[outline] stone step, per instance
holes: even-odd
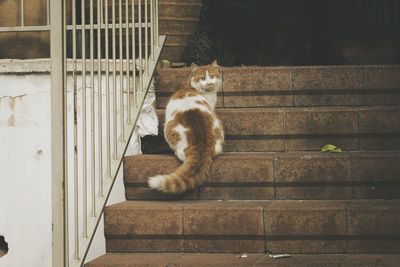
[[[337,153],[301,152],[279,153],[229,153],[223,154],[216,158],[210,172],[210,178],[201,186],[192,191],[182,195],[173,195],[163,194],[149,188],[147,184],[147,178],[159,174],[168,174],[175,170],[180,163],[174,155],[141,155],[124,157],[124,179],[126,191],[126,199],[131,200],[161,200],[165,199],[218,200],[254,200],[287,199],[387,199],[400,198],[400,150],[392,152],[351,152]]]
[[[231,108],[216,110],[224,126],[226,140],[223,151],[232,152],[256,152],[279,151],[319,151],[325,144],[333,144],[347,151],[362,150],[391,150],[400,149],[400,105],[391,107],[343,107],[283,108],[249,108],[243,109]],[[164,110],[159,110],[160,127],[159,136],[155,137],[143,138],[143,153],[168,153],[169,148],[164,139],[162,127],[164,123]]]
[[[290,200],[275,200],[273,201],[169,201],[128,201],[107,207],[105,211],[105,232],[107,252],[116,253],[148,252],[155,253],[268,253],[278,254],[285,253],[320,253],[324,254],[361,253],[400,253],[400,200],[306,200],[302,201]]]
[[[284,267],[318,267],[376,267],[380,266],[389,267],[397,267],[400,260],[400,255],[396,254],[336,254],[332,255],[324,254],[292,254],[289,258],[275,259],[266,254],[235,254],[179,253],[109,253],[86,264],[87,267],[151,267],[155,266],[160,267],[200,267],[220,267],[224,266],[247,267],[253,266]]]
[[[219,95],[218,107],[297,107],[320,106],[353,106],[400,105],[400,66],[315,66],[313,67],[241,67],[223,68],[223,88]],[[172,93],[189,85],[189,79],[191,72],[190,67],[181,69],[160,69],[156,77],[157,103],[157,108],[165,108],[167,102]]]

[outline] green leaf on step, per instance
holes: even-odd
[[[324,146],[321,150],[323,152],[333,152],[338,153],[342,152],[341,148],[335,147],[337,146],[330,144],[328,144]]]

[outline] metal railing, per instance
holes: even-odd
[[[65,0],[51,2],[52,107],[53,215],[53,266],[81,266],[84,262],[88,250],[122,161],[153,75],[165,38],[159,35],[158,26],[158,0]],[[70,18],[65,10],[71,10]]]

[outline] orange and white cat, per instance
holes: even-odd
[[[217,93],[220,89],[222,84],[221,69],[215,61],[209,65],[203,66],[192,65],[192,74],[190,82],[191,87],[177,91],[171,98],[166,108],[164,133],[166,141],[175,152],[176,156],[183,162],[173,173],[165,175],[159,175],[149,178],[148,183],[150,187],[166,193],[181,193],[194,188],[202,183],[208,176],[211,165],[214,157],[221,153],[224,140],[224,135],[222,125],[214,112],[217,100]]]

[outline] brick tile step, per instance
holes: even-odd
[[[128,201],[107,207],[105,211],[105,231],[107,252],[116,253],[148,252],[155,253],[290,253],[348,254],[367,253],[400,253],[400,200],[342,200],[338,201],[330,200],[276,200],[272,201],[151,201]]]
[[[376,267],[380,266],[385,267],[399,267],[400,255],[396,254],[356,254],[352,255],[336,254],[332,255],[322,254],[293,254],[288,258],[276,260],[265,254],[246,254],[248,257],[240,257],[242,254],[230,254],[170,253],[109,253],[101,257],[86,264],[87,267],[146,267],[200,267],[220,267],[224,266],[247,267],[253,266],[284,267],[308,267],[313,266],[318,267]]]
[[[173,171],[180,163],[174,155],[141,155],[125,157],[124,162],[124,179],[126,190],[126,196],[128,200],[198,199],[209,200],[259,200],[282,199],[387,199],[400,198],[400,151],[391,151],[389,152],[351,152],[337,153],[303,152],[275,153],[229,153],[223,154],[216,158],[212,167],[209,179],[201,186],[190,192],[180,195],[173,195],[163,194],[151,189],[147,185],[147,178],[159,174],[167,174]]]
[[[327,108],[323,107],[315,108],[273,108],[221,109],[217,111],[225,130],[226,141],[224,147],[224,151],[231,152],[256,152],[279,151],[318,151],[326,144],[334,144],[347,151],[360,150],[391,150],[400,149],[400,105],[391,107],[335,107]],[[163,137],[164,111],[159,110],[160,127],[159,136],[155,137],[143,138],[143,153],[168,153],[170,150]]]
[[[353,106],[396,105],[400,105],[400,66],[315,66],[313,67],[243,67],[223,68],[223,87],[219,96],[218,107],[297,107],[320,106]],[[158,108],[164,108],[172,93],[187,86],[191,71],[189,67],[181,69],[160,69],[156,77],[157,103]]]
[[[159,18],[161,21],[166,20],[171,20],[175,19],[180,20],[184,19],[198,21],[202,6],[201,0],[188,1],[188,0],[184,1],[180,0],[181,1],[159,1]],[[89,7],[90,9],[90,4],[86,2],[86,8],[87,12],[86,15],[89,16],[90,12]],[[112,4],[111,0],[108,4],[108,10],[111,14],[112,10]],[[115,4],[116,10],[118,10],[119,6],[118,0]],[[125,0],[121,4],[123,11],[125,8]],[[119,15],[117,11],[115,15],[117,21],[119,21]],[[138,13],[138,6],[136,6],[135,11],[135,17]],[[142,8],[142,16],[145,16],[144,5]],[[94,8],[98,7],[96,3],[94,3]],[[129,12],[131,12],[131,6],[129,6]],[[110,23],[112,21],[110,17],[109,19]]]
[[[171,18],[181,18],[198,19],[199,15],[201,11],[201,2],[197,1],[192,2],[194,3],[183,3],[185,4],[179,3],[167,2],[163,1],[165,2],[160,2],[159,13],[159,17],[160,19]]]

